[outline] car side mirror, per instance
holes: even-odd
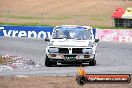
[[[45,41],[50,41],[49,38],[45,38]]]
[[[95,42],[99,42],[99,39],[95,39]]]

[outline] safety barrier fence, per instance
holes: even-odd
[[[0,36],[13,37],[21,37],[36,38],[45,38],[50,37],[53,30],[53,27],[49,26],[0,26]],[[100,39],[100,41],[110,41],[125,42],[132,42],[132,30],[130,29],[121,29],[123,30],[117,29],[103,29],[93,28],[94,37]]]
[[[96,30],[97,34],[96,32],[96,38],[100,39],[100,41],[110,41],[123,42],[132,42],[132,30],[128,29],[129,30],[124,29],[118,30],[120,29],[100,29]]]

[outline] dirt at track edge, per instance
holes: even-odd
[[[132,82],[128,84],[86,84],[82,86],[78,85],[76,82],[75,77],[58,76],[36,76],[32,77],[34,76],[27,77],[29,76],[24,76],[20,75],[16,77],[1,76],[0,79],[0,88],[132,88]]]

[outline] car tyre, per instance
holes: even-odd
[[[57,62],[52,62],[52,66],[53,65],[57,66]]]
[[[52,62],[50,61],[50,57],[49,59],[47,55],[46,54],[45,62],[45,66],[50,67],[52,67]]]
[[[95,66],[96,64],[96,62],[95,57],[93,60],[89,62],[90,67],[91,66]]]

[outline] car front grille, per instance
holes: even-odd
[[[83,52],[82,53],[83,48],[71,48],[72,50],[72,54],[82,54]],[[68,54],[69,54],[69,49],[67,48],[57,48],[59,49],[59,53]]]
[[[72,54],[82,54],[83,53],[82,50],[84,49],[80,48],[72,48]]]
[[[67,48],[59,48],[59,53],[69,53],[69,49]]]

